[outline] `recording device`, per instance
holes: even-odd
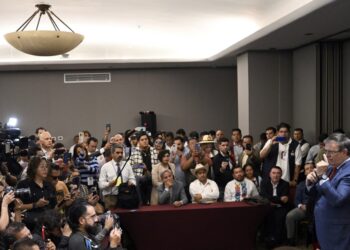
[[[79,139],[78,143],[80,144],[84,142],[84,132],[79,132],[78,136],[79,134]]]
[[[6,194],[13,191],[15,196],[15,198],[23,199],[23,198],[27,197],[31,197],[31,192],[30,188],[24,188],[16,189],[11,186],[7,186],[4,191],[4,194]]]
[[[101,152],[98,150],[88,155],[89,160],[95,157],[97,157],[101,155]]]
[[[285,137],[281,136],[277,136],[275,140],[275,141],[280,142],[284,142],[288,139]]]
[[[146,131],[146,127],[136,127],[134,130],[137,132]]]
[[[106,218],[109,218],[107,217],[112,216],[114,220],[114,227],[119,229],[120,227],[119,222],[120,224],[119,220],[119,216],[117,214],[113,213],[110,212],[112,211],[107,211],[107,212],[99,216],[99,222],[104,225]]]
[[[22,131],[18,128],[6,128],[8,127],[2,128],[0,125],[0,162],[5,161],[9,158],[14,158],[19,155],[14,151],[17,146],[20,150],[27,149],[29,144],[29,138],[27,137],[20,137]]]
[[[109,132],[111,132],[111,124],[106,124],[106,130]]]
[[[252,149],[252,145],[250,144],[246,144],[245,149],[251,151]]]
[[[198,152],[200,152],[201,148],[199,143],[196,143],[195,146],[195,150]]]
[[[63,160],[64,164],[68,164],[68,163],[72,158],[72,157],[71,153],[67,152],[65,152],[63,156]]]
[[[95,187],[91,187],[89,191],[89,192],[95,196],[96,194],[97,196],[97,188]]]

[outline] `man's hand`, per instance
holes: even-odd
[[[318,177],[317,176],[316,171],[312,171],[314,172],[310,172],[307,176],[306,179],[306,183],[308,186],[312,184],[314,184],[318,181]]]
[[[110,215],[106,217],[104,225],[104,229],[108,230],[108,231],[112,228],[114,224],[114,220],[112,216]]]
[[[320,177],[324,174],[325,174],[329,165],[328,160],[325,154],[323,156],[324,159],[316,164],[316,173],[318,177]]]
[[[222,161],[221,163],[220,172],[225,172],[227,168],[227,166],[230,164],[226,161]]]
[[[166,188],[171,188],[173,185],[173,180],[167,180],[164,184]]]
[[[99,200],[99,196],[97,195],[93,195],[92,193],[88,195],[88,203],[93,206],[95,206]]]
[[[282,203],[287,203],[288,201],[288,196],[282,196],[280,199]]]
[[[54,243],[49,239],[48,238],[48,243],[47,241],[45,249],[48,250],[56,250],[56,247]]]
[[[109,182],[109,187],[114,187],[115,186],[117,182],[117,178],[115,178],[115,179]]]
[[[184,204],[180,201],[176,201],[172,204],[176,207],[179,207],[183,205]]]
[[[110,149],[111,147],[111,143],[109,142],[107,142],[104,147],[105,151],[106,149]]]
[[[252,150],[245,149],[244,152],[246,155],[251,156],[253,152]]]
[[[195,194],[194,197],[195,202],[199,203],[202,199],[202,195],[200,194]]]
[[[73,233],[72,232],[71,228],[70,228],[68,223],[66,223],[63,228],[61,228],[62,235],[67,237],[71,237],[69,236]]]
[[[114,228],[110,233],[110,248],[116,248],[120,245],[121,237],[121,230],[120,230],[116,228]]]

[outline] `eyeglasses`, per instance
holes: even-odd
[[[325,154],[328,155],[335,155],[337,153],[341,152],[341,150],[335,150],[337,151],[333,150],[325,150]]]

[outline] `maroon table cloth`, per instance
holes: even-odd
[[[128,231],[138,250],[180,250],[195,249],[202,250],[206,249],[215,250],[226,249],[249,250],[254,249],[257,229],[262,222],[269,209],[267,205],[257,205],[244,202],[230,202],[228,203],[198,204],[190,204],[179,208],[169,205],[147,206],[134,210],[119,209],[115,211],[120,217],[121,225]]]

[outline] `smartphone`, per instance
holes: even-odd
[[[286,137],[278,136],[277,136],[275,140],[275,141],[279,142],[283,142],[287,140],[287,138]]]
[[[246,144],[245,149],[251,151],[252,149],[252,145],[250,144]]]
[[[91,187],[90,190],[90,194],[91,192],[94,196],[97,195],[97,191],[96,187]]]
[[[111,132],[111,124],[106,124],[106,131]]]
[[[137,132],[146,131],[146,128],[144,127],[136,127],[135,130]]]
[[[200,144],[198,143],[196,143],[195,148],[195,149],[198,153],[201,149]]]
[[[79,139],[78,143],[80,144],[84,142],[84,132],[79,132]]]
[[[72,156],[71,153],[67,152],[65,152],[63,156],[63,160],[64,164],[68,164],[68,161],[71,160]]]

